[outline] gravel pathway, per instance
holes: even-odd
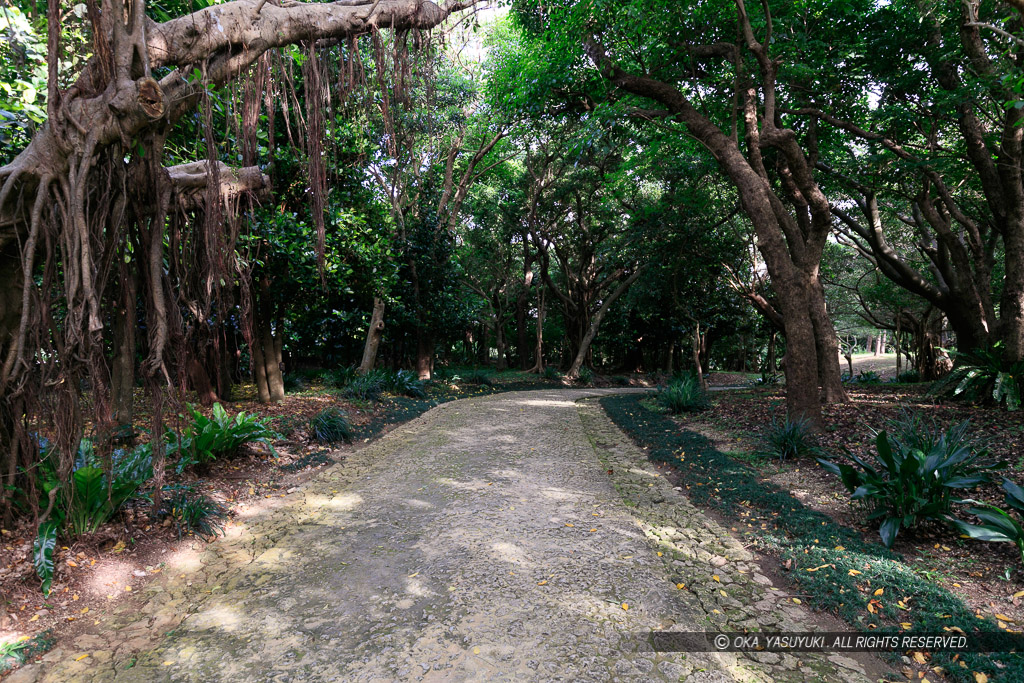
[[[752,627],[809,630],[807,614],[756,572],[748,554],[716,524],[686,502],[606,418],[595,403],[574,401],[614,391],[575,389],[501,394],[444,404],[351,455],[302,488],[279,499],[200,554],[174,559],[136,604],[105,616],[102,625],[11,676],[10,682],[89,680],[147,681],[624,680],[751,681],[865,680],[857,663],[842,657],[700,653],[659,654],[643,649],[644,635],[655,629],[693,630]]]

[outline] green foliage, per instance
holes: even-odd
[[[579,371],[578,375],[578,379],[580,383],[587,385],[591,384],[594,379],[594,373],[590,368],[586,366],[582,366]]]
[[[782,460],[806,456],[816,456],[822,454],[813,433],[813,426],[811,422],[803,418],[792,420],[787,417],[780,422],[773,418],[768,428],[767,435],[765,439],[768,453]]]
[[[178,436],[171,434],[174,441],[169,451],[178,453],[177,471],[182,472],[185,468],[197,464],[205,464],[220,458],[232,456],[242,444],[253,442],[264,443],[276,455],[272,441],[281,437],[269,425],[269,421],[261,419],[255,415],[249,415],[242,411],[231,417],[220,404],[216,403],[213,408],[211,417],[206,417],[193,406],[188,407],[194,421]]]
[[[377,369],[363,375],[357,375],[344,386],[343,393],[345,397],[363,400],[376,400],[389,384],[389,380],[386,371]]]
[[[612,420],[642,447],[651,461],[668,463],[680,472],[693,504],[712,509],[727,518],[744,519],[749,526],[741,530],[743,542],[789,561],[796,588],[812,606],[835,613],[855,630],[878,633],[888,624],[910,622],[914,632],[943,632],[947,629],[998,631],[994,622],[976,617],[975,610],[933,580],[922,576],[882,544],[865,541],[856,530],[843,526],[824,514],[807,507],[789,493],[764,480],[760,473],[715,449],[709,440],[694,432],[680,428],[672,420],[643,407],[643,397],[630,395],[602,398],[601,403]],[[1024,655],[1014,652],[997,653],[935,652],[931,664],[942,667],[954,681],[974,683],[973,672],[985,673],[991,681],[1023,681]],[[914,596],[912,611],[901,610],[896,600],[882,600],[873,613],[866,609],[872,594],[859,589],[866,584],[889,595]]]
[[[33,562],[37,575],[42,581],[41,589],[45,597],[49,594],[54,572],[54,551],[56,546],[57,528],[57,522],[47,521],[40,525],[34,543]]]
[[[13,669],[28,662],[50,650],[56,641],[50,628],[31,637],[25,635],[19,639],[6,642],[0,642],[0,676]]]
[[[51,491],[55,497],[51,514],[57,528],[68,522],[74,535],[94,532],[117,512],[125,502],[134,497],[140,486],[153,476],[152,463],[152,450],[150,444],[141,444],[131,449],[116,448],[111,455],[109,477],[94,451],[92,439],[83,438],[80,442],[70,482],[59,481],[55,461],[56,455],[45,440],[41,445],[38,483],[44,495],[40,503],[43,509],[48,508]]]
[[[286,393],[299,393],[308,389],[308,386],[305,380],[305,378],[298,374],[288,373],[283,377],[283,382]]]
[[[769,372],[766,371],[761,373],[761,376],[753,380],[752,384],[756,386],[778,386],[782,382],[782,377],[779,373]]]
[[[844,375],[842,379],[846,382],[858,384],[869,385],[879,384],[882,380],[880,374],[875,371],[867,370],[858,372],[857,377],[852,377],[849,375]]]
[[[706,410],[711,406],[707,395],[696,378],[688,374],[683,374],[673,379],[665,388],[658,392],[657,400],[659,404],[673,414]]]
[[[912,369],[910,370],[904,371],[895,376],[892,381],[895,383],[917,383],[921,381],[920,373],[916,370]]]
[[[562,380],[562,374],[553,366],[545,366],[543,373],[543,378],[550,380]]]
[[[982,504],[972,500],[964,501],[976,504],[966,510],[969,513],[981,519],[981,524],[971,524],[952,517],[948,521],[964,534],[972,539],[993,542],[1007,542],[1016,545],[1024,563],[1024,526],[1020,520],[1024,520],[1024,489],[1009,479],[1004,478],[1002,487],[1005,492],[1005,501],[1008,508],[1015,511],[1018,519],[1014,518],[1008,511],[990,504]]]
[[[960,353],[957,358],[957,366],[948,375],[933,386],[929,393],[954,397],[959,397],[976,402],[1003,405],[1009,410],[1020,410],[1024,394],[1024,361],[1018,361],[1007,370],[1003,369],[1001,343],[997,343],[991,349]]]
[[[321,443],[335,443],[341,441],[349,444],[352,440],[353,431],[344,412],[333,406],[324,409],[309,421],[309,429],[311,437]]]
[[[408,370],[401,369],[390,376],[389,390],[397,394],[408,396],[414,398],[424,398],[426,395],[423,382],[417,378],[416,374]]]
[[[195,494],[189,491],[180,491],[164,500],[164,513],[172,519],[177,531],[179,539],[186,534],[193,534],[206,538],[212,537],[224,532],[224,526],[221,520],[227,518],[227,511],[216,501],[202,494]]]
[[[489,370],[481,368],[475,368],[462,375],[462,380],[466,383],[483,386],[493,386],[492,374]]]
[[[924,520],[945,521],[958,492],[969,490],[991,480],[991,472],[1007,465],[991,458],[987,449],[977,447],[968,434],[969,420],[944,430],[933,422],[929,423],[916,414],[907,413],[891,424],[892,438],[885,430],[876,434],[876,456],[871,463],[848,451],[852,464],[838,463],[822,459],[817,460],[825,469],[839,476],[855,501],[863,502],[869,509],[868,519],[880,522],[879,533],[886,547],[891,547],[901,529],[912,529]]]

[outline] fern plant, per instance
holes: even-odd
[[[683,374],[675,378],[663,389],[658,393],[657,402],[673,414],[706,410],[711,405],[707,395],[696,378],[691,375]]]
[[[176,528],[179,539],[186,534],[194,534],[201,537],[209,538],[224,532],[224,526],[222,520],[227,517],[227,511],[217,502],[203,494],[194,494],[189,491],[180,491],[164,501],[164,513],[171,518]]]
[[[1024,400],[1024,361],[1019,361],[1004,369],[1002,358],[1002,345],[1000,341],[991,348],[958,354],[956,367],[944,378],[934,384],[929,393],[962,398],[981,403],[993,403],[997,405],[1005,405],[1008,410],[1019,410]]]
[[[782,460],[806,456],[816,456],[821,455],[821,450],[818,446],[814,437],[812,423],[803,417],[792,420],[788,418],[778,423],[773,417],[765,439],[768,452]]]
[[[193,406],[188,407],[194,421],[179,435],[169,432],[172,442],[169,452],[180,454],[176,468],[179,473],[191,465],[208,463],[217,459],[233,455],[242,444],[256,442],[265,444],[276,457],[276,451],[272,442],[280,437],[269,425],[268,421],[242,411],[231,417],[220,404],[216,403],[213,408],[211,417],[206,417]]]
[[[876,436],[876,456],[871,462],[847,451],[852,464],[832,462],[819,457],[818,462],[827,470],[839,476],[855,501],[863,502],[869,509],[868,519],[880,521],[879,533],[885,546],[891,548],[900,529],[913,528],[926,519],[946,521],[958,492],[972,489],[991,480],[991,473],[1006,466],[1005,462],[994,460],[986,448],[977,448],[968,435],[968,420],[945,430],[912,416],[906,416],[892,425],[893,435],[881,430]]]
[[[1014,543],[1021,555],[1022,562],[1024,562],[1024,506],[1024,489],[1009,479],[1004,477],[1002,487],[1005,493],[1005,502],[1009,510],[1016,511],[1016,518],[1008,511],[994,505],[981,503],[973,500],[967,500],[963,502],[975,504],[966,511],[977,517],[982,523],[974,525],[952,517],[947,520],[968,538],[984,541]]]
[[[353,431],[344,412],[335,407],[327,407],[311,419],[309,423],[310,435],[317,441],[322,443],[351,442]]]

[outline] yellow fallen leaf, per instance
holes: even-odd
[[[723,597],[727,597],[727,593],[723,590],[720,590],[720,593]]]
[[[912,624],[908,622],[901,622],[900,625],[904,630],[910,630],[912,626]]]
[[[163,664],[165,666],[169,666],[173,664],[173,662],[171,661],[164,661]]]
[[[915,651],[913,654],[913,658],[917,663],[922,664],[926,664],[926,659],[923,653],[919,651]]]
[[[860,575],[863,572],[854,569],[850,569],[848,572],[849,575],[852,576]]]
[[[538,586],[542,586],[547,584],[548,582],[547,580],[543,580],[537,583]]]
[[[1020,597],[1024,597],[1024,590],[1022,590],[1014,593],[1012,597],[1018,598]]]
[[[657,554],[658,557],[662,557],[663,555],[664,554],[660,551],[658,551]]]
[[[130,592],[132,591],[132,587],[128,585],[127,584],[124,588],[124,589],[126,592]]]
[[[983,673],[979,672],[974,672],[975,683],[987,683],[988,679],[987,675]]]
[[[69,560],[68,559],[67,565],[68,563],[68,566],[76,568],[78,567],[78,564],[76,562]]]
[[[677,583],[676,586],[676,588],[681,590],[685,588],[685,585],[682,583]]]
[[[596,532],[598,530],[595,528],[593,528],[588,531],[592,532]]]
[[[792,602],[798,605],[803,603],[802,602],[800,599],[794,597],[793,599],[792,597]]]
[[[574,524],[568,523],[566,523],[565,526],[568,527],[574,527]]]
[[[623,610],[627,610],[629,609],[629,605],[625,602],[621,604],[621,606]]]
[[[73,594],[72,599],[74,601],[78,601],[79,599],[79,595],[77,594]]]
[[[84,614],[88,613],[90,609],[89,607],[84,607],[80,612],[80,614]]]
[[[34,622],[38,620],[39,619],[39,615],[37,614],[33,615],[29,620],[29,622]]]
[[[719,575],[713,575],[713,580],[717,582],[720,582],[720,578]]]
[[[875,591],[874,591],[873,595],[878,596],[880,596],[884,594],[884,588],[880,588]]]
[[[90,656],[89,654],[83,654],[77,657],[76,657],[74,661],[80,661]]]
[[[1014,623],[1014,619],[1011,618],[1005,615],[996,612],[995,616],[997,619],[1011,623]]]

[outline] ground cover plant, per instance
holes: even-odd
[[[653,461],[666,463],[677,469],[688,496],[698,505],[713,509],[735,524],[734,529],[759,550],[776,555],[807,601],[836,614],[857,630],[909,630],[940,633],[950,629],[999,631],[994,620],[982,618],[956,595],[913,569],[897,554],[880,543],[864,539],[858,530],[839,524],[829,516],[808,507],[786,491],[763,481],[754,469],[717,450],[705,436],[680,427],[668,417],[645,409],[637,396],[602,398],[601,403],[614,422],[642,446]],[[1024,658],[1019,654],[994,654],[932,652],[929,666],[940,666],[952,680],[975,682],[975,674],[983,674],[991,680],[1024,681]]]

